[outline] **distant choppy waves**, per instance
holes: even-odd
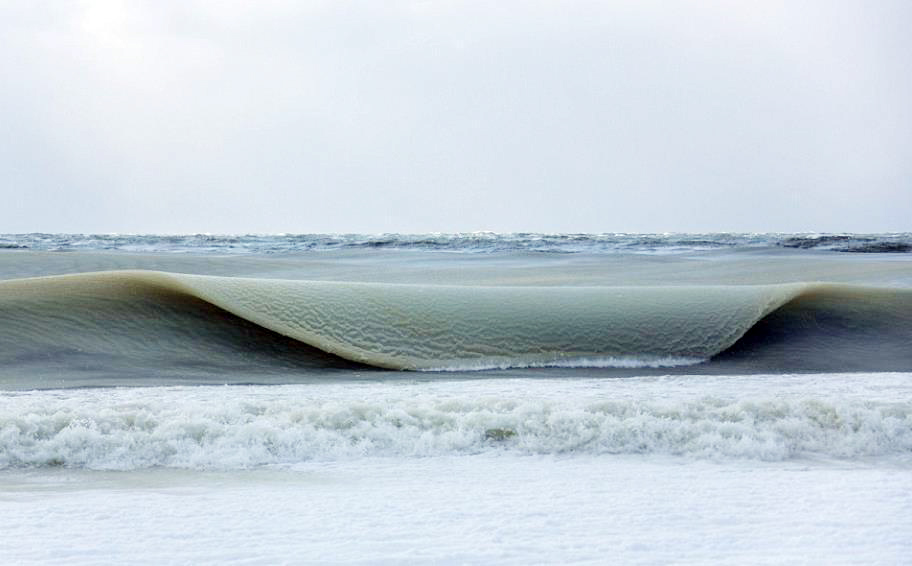
[[[778,233],[636,234],[618,233],[584,234],[514,233],[472,232],[468,233],[396,234],[274,234],[217,235],[209,234],[170,235],[142,234],[50,234],[40,233],[0,235],[0,249],[25,249],[37,251],[103,251],[243,254],[285,253],[350,249],[384,249],[484,253],[521,251],[555,253],[675,253],[715,249],[766,248],[812,249],[864,253],[912,253],[912,233],[868,234],[782,234]]]

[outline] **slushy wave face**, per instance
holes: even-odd
[[[395,370],[471,370],[542,367],[603,367],[636,368],[687,366],[716,359],[753,359],[760,368],[809,369],[838,363],[859,370],[912,368],[912,291],[837,284],[805,283],[753,285],[541,287],[414,285],[216,277],[145,271],[116,271],[0,282],[0,336],[9,362],[38,356],[76,357],[84,362],[116,359],[161,365],[226,364],[266,364],[309,367],[349,367],[353,364]]]

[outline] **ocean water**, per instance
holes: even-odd
[[[9,563],[531,563],[909,563],[912,550],[912,234],[830,234],[479,234],[446,235],[88,235],[36,234],[0,236],[0,513],[0,558]]]

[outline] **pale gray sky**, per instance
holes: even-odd
[[[491,2],[115,1],[0,1],[0,232],[202,232],[651,231],[912,231],[912,1],[715,1]]]

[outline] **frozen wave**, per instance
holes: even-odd
[[[157,370],[206,365],[229,372],[271,365],[293,368],[369,367],[402,370],[556,367],[654,367],[688,365],[710,358],[786,369],[905,370],[912,366],[912,290],[818,283],[763,285],[731,285],[607,287],[503,287],[360,283],[217,277],[146,271],[114,271],[0,282],[0,360],[13,369],[30,361],[90,364],[146,366]]]

